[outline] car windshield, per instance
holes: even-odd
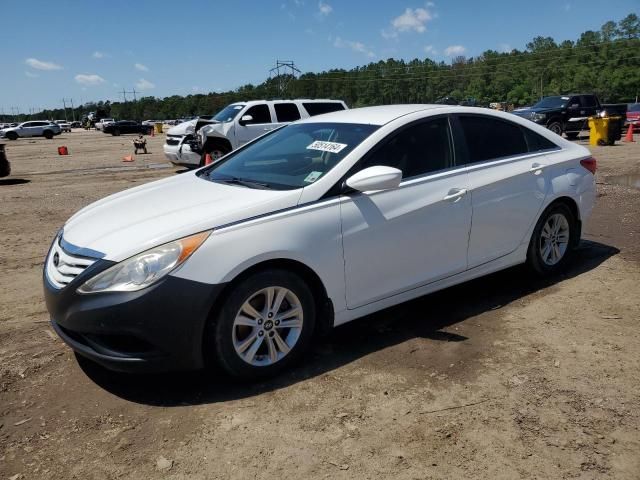
[[[554,96],[552,97],[548,97],[544,98],[534,105],[532,108],[565,108],[570,99],[570,97],[566,96]]]
[[[246,105],[240,104],[236,104],[232,105],[229,105],[219,112],[214,116],[213,115],[213,120],[221,123],[228,122],[232,121],[244,107]]]
[[[224,159],[197,173],[199,177],[210,181],[233,184],[254,188],[264,188],[284,190],[296,189],[311,185],[328,172],[378,127],[371,125],[340,123],[304,123],[289,125],[262,137],[246,147],[228,156]]]
[[[633,104],[629,104],[628,107],[628,112],[640,112],[640,103],[637,103]]]

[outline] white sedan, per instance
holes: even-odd
[[[564,268],[580,238],[582,226],[591,213],[594,200],[596,163],[586,148],[576,145],[525,119],[490,110],[442,105],[400,105],[340,111],[300,121],[268,133],[202,169],[127,190],[96,202],[74,215],[55,238],[45,263],[45,296],[54,329],[76,352],[117,371],[191,369],[215,362],[233,376],[253,378],[271,375],[291,365],[306,349],[315,333],[410,299],[525,262],[538,274],[551,276]]]

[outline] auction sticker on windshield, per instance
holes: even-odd
[[[304,182],[308,183],[312,183],[316,181],[322,174],[324,172],[317,171],[313,171],[309,173],[309,174],[304,180]]]
[[[336,142],[320,141],[316,140],[311,144],[306,147],[308,149],[328,152],[333,153],[338,153],[347,146],[347,144],[337,143]]]

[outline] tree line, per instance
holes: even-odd
[[[390,58],[348,70],[337,69],[315,73],[305,73],[296,78],[283,76],[269,79],[258,85],[248,84],[227,92],[158,98],[150,96],[127,102],[101,102],[82,105],[73,111],[77,120],[90,111],[121,119],[170,119],[215,113],[231,102],[270,98],[331,98],[345,100],[350,107],[398,103],[431,103],[447,96],[467,103],[487,106],[490,102],[506,102],[517,106],[530,105],[543,96],[570,93],[596,93],[604,103],[634,102],[640,92],[640,20],[636,14],[630,14],[618,22],[608,21],[597,31],[586,31],[575,41],[566,40],[558,43],[551,37],[536,36],[522,51],[516,49],[506,52],[488,50],[476,57],[459,56],[450,63],[436,62],[428,58],[407,61]],[[37,118],[65,118],[63,109],[41,111]],[[67,108],[67,119],[72,116]]]

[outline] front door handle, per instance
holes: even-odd
[[[460,200],[466,194],[468,190],[466,189],[461,189],[456,188],[449,190],[448,194],[444,197],[444,200],[452,201],[454,203]]]
[[[529,171],[535,173],[536,175],[540,174],[542,170],[546,167],[546,165],[537,163],[533,163]]]

